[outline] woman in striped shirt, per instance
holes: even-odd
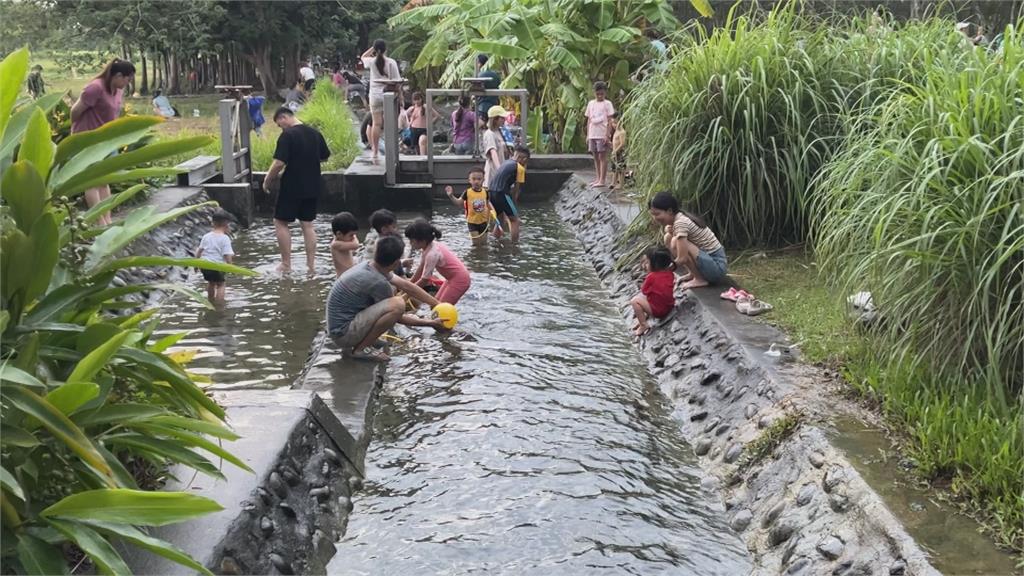
[[[649,213],[658,224],[664,227],[664,242],[672,254],[677,271],[687,270],[683,277],[683,289],[700,287],[718,283],[725,279],[727,272],[727,261],[724,249],[714,234],[707,226],[701,218],[680,209],[677,199],[670,192],[659,192],[649,202]]]

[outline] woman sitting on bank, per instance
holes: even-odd
[[[701,287],[718,283],[725,279],[727,272],[727,261],[725,251],[713,232],[707,227],[702,218],[680,209],[677,199],[670,192],[659,192],[649,202],[649,212],[654,221],[664,227],[664,242],[671,252],[677,272],[683,272],[684,289]]]
[[[153,93],[152,105],[154,114],[167,118],[172,118],[178,116],[177,112],[170,102],[167,96],[163,95],[161,90],[155,90]]]

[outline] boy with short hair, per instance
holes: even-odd
[[[484,171],[482,167],[472,167],[468,174],[468,181],[470,185],[461,196],[455,196],[451,186],[446,186],[445,190],[448,197],[455,205],[463,208],[465,214],[470,235],[474,243],[482,243],[486,242],[487,233],[494,209],[489,200],[487,190],[483,187]],[[502,230],[500,226],[495,226],[494,232],[495,238],[501,238]]]
[[[605,185],[607,173],[609,144],[608,139],[609,134],[608,130],[610,117],[615,114],[615,109],[611,102],[605,99],[607,86],[605,82],[599,81],[594,83],[594,90],[595,98],[589,101],[586,108],[588,151],[593,155],[596,174],[595,179],[590,186],[601,187]]]
[[[229,235],[230,223],[233,219],[232,215],[222,209],[216,209],[212,216],[212,230],[204,235],[196,252],[196,258],[212,262],[232,264],[234,254]],[[225,272],[202,268],[201,272],[204,278],[208,282],[207,291],[208,299],[212,302],[225,300]]]
[[[332,230],[333,236],[330,246],[330,251],[337,277],[354,265],[354,251],[358,249],[360,244],[356,236],[358,229],[358,223],[355,217],[349,212],[340,212],[332,220]]]
[[[392,211],[385,209],[379,209],[371,214],[369,221],[371,229],[367,234],[364,240],[364,250],[363,255],[366,260],[373,260],[376,246],[379,239],[391,235],[397,236],[401,238],[398,228],[397,217]],[[401,261],[399,267],[395,270],[395,274],[402,277],[406,276],[403,264]]]
[[[504,218],[513,241],[518,241],[520,228],[520,220],[516,206],[521,187],[525,180],[525,170],[531,154],[529,148],[521,145],[515,148],[514,156],[500,165],[492,177],[491,186],[488,190],[488,198],[497,215]]]

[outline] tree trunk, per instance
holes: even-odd
[[[258,73],[265,95],[268,100],[275,100],[279,98],[278,93],[278,87],[275,81],[273,66],[271,56],[271,51],[269,46],[263,46],[251,53],[246,54],[246,58],[254,65]]]
[[[369,22],[360,22],[358,25],[357,51],[359,55],[369,47]]]
[[[178,56],[176,52],[170,51],[167,57],[168,81],[168,94],[180,94],[180,87],[178,69]]]
[[[160,54],[157,52],[153,52],[152,55],[153,81],[153,90],[163,90],[163,81],[162,68],[160,58]]]
[[[142,77],[140,91],[140,95],[147,95],[149,92],[149,86],[147,70],[147,63],[146,54],[144,49],[140,49],[141,67],[141,73]]]
[[[301,51],[300,46],[297,45],[285,51],[284,56],[284,71],[283,76],[285,85],[290,88],[295,84],[298,78],[298,74],[300,55]]]

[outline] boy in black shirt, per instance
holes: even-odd
[[[275,150],[273,162],[264,180],[264,189],[269,193],[281,177],[274,217],[275,230],[282,259],[279,269],[283,274],[291,270],[291,238],[289,224],[298,218],[303,235],[307,262],[307,273],[311,275],[315,272],[316,235],[312,224],[317,212],[317,200],[322,188],[320,163],[329,158],[330,152],[324,138],[316,129],[301,123],[290,108],[282,107],[275,112],[274,121],[282,130]]]
[[[520,229],[520,221],[516,204],[518,200],[521,185],[525,178],[525,169],[530,157],[530,150],[524,146],[516,146],[513,158],[502,163],[492,177],[491,186],[488,192],[489,200],[498,216],[504,218],[506,226],[513,242],[518,241]]]

